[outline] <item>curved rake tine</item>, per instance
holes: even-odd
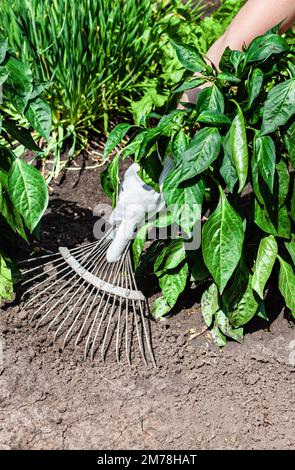
[[[73,285],[71,286],[69,290],[65,292],[61,298],[57,300],[54,304],[42,317],[36,326],[36,329],[44,319],[51,313],[53,309],[59,305],[59,304],[76,284],[79,282],[81,278],[75,273],[71,279],[72,282],[76,277],[77,279]],[[31,322],[39,312],[39,311],[43,309],[45,305],[46,305],[60,292],[69,284],[69,280],[67,279],[59,289],[43,304],[35,311],[32,317]],[[92,264],[90,260],[86,266],[87,268],[87,265]],[[58,283],[58,281],[67,276],[63,276],[63,277],[57,280]],[[56,282],[52,285],[48,287],[50,287],[54,286]],[[40,293],[42,294],[44,291]]]
[[[106,291],[103,291],[102,295],[93,320],[91,326],[87,339],[85,347],[85,354],[87,354],[89,349],[89,345],[91,337],[92,332],[102,305],[104,299],[106,295]],[[108,301],[111,295],[112,294],[108,293],[108,297],[103,309],[102,315],[100,319],[99,324],[94,337],[91,348],[90,347],[91,360],[93,360],[95,343],[98,334],[102,323],[103,317],[104,319],[106,309],[108,305]],[[114,270],[115,265],[113,264],[109,273],[108,281],[110,280]]]
[[[63,347],[62,347],[64,350],[68,337],[70,336],[71,332],[75,326],[80,316],[84,310],[89,300],[93,294],[95,289],[94,285],[86,298],[82,306],[79,310],[79,311],[76,315],[66,334],[63,341]],[[77,345],[77,343],[74,344]]]
[[[102,312],[100,320],[93,339],[90,351],[90,356],[92,361],[93,360],[95,349],[95,345],[102,323],[105,318],[106,313],[111,295],[113,294],[109,293],[108,292],[108,296]],[[117,263],[113,264],[107,280],[108,282],[111,279],[114,269],[115,268],[113,283],[115,283],[117,279],[119,273],[124,259],[125,253],[125,251],[123,255],[122,254],[122,259]],[[95,318],[92,324],[91,331],[91,333],[94,326],[96,320],[104,295],[103,295],[95,316]]]
[[[79,303],[84,294],[88,289],[88,285],[86,285],[86,287],[78,299],[68,313],[56,331],[54,337],[54,342],[56,338],[59,331],[63,326],[71,314]],[[65,342],[75,322],[76,322],[77,316],[76,316],[64,339],[63,343],[63,347],[64,349]],[[83,282],[79,288],[76,292],[76,294],[77,294],[83,285],[86,284],[86,281],[83,281]],[[89,295],[86,300],[86,301],[94,290],[94,287],[93,287]],[[96,267],[96,275],[97,273],[98,267],[97,269]],[[80,311],[81,313],[81,308]]]
[[[138,317],[134,300],[132,300],[133,314],[135,322],[136,331],[138,342],[139,348],[144,362],[146,366],[147,364],[146,358],[144,350],[143,339],[141,335],[140,334],[138,322]],[[133,288],[132,283],[132,279],[133,281],[131,274],[132,269],[130,256],[128,252],[126,266],[127,264],[128,276],[130,283],[130,289],[132,289]]]
[[[116,360],[119,364],[120,360],[120,350],[119,346],[120,336],[120,325],[121,321],[122,303],[122,297],[120,297],[119,303],[118,316],[117,321],[116,340]]]
[[[92,301],[91,305],[89,308],[83,323],[80,329],[77,337],[75,342],[75,346],[77,346],[83,331],[89,317],[92,311],[92,309],[99,294],[99,290],[98,289]],[[96,274],[98,273],[101,268],[102,272],[102,276],[104,274],[105,270],[105,268],[107,268],[106,273],[108,272],[109,266],[102,260],[102,256],[100,256],[97,261],[101,261],[97,267]],[[86,305],[86,304],[84,305],[79,313],[79,317]],[[93,292],[95,288],[93,288],[91,292]]]
[[[54,334],[53,340],[56,341],[56,339],[60,330],[61,330],[63,326],[74,310],[79,303],[85,292],[86,292],[88,288],[87,284],[86,286],[78,298],[78,299],[70,309],[69,311],[57,329]],[[86,281],[84,281],[80,286],[79,288],[73,295],[69,302],[67,302],[66,306],[67,308],[67,304],[69,304],[73,297],[78,294],[79,290],[86,284]],[[51,326],[58,317],[59,315],[55,317],[54,321],[52,321],[48,328],[48,331],[51,327]]]
[[[101,349],[102,360],[104,361],[105,359],[105,348],[108,334],[111,323],[112,318],[114,313],[115,305],[118,299],[116,295],[113,298],[113,302],[110,314],[109,313],[109,318],[105,332]],[[122,297],[119,297],[119,304],[118,315],[117,325],[116,346],[116,359],[118,363],[119,361],[119,357],[118,346],[120,327],[121,312],[122,306]],[[121,269],[119,265],[117,275],[116,273],[115,279],[115,281],[117,277],[122,278],[123,278],[123,273],[118,271]],[[118,282],[119,287],[120,286],[120,282]]]
[[[151,344],[150,336],[147,330],[146,323],[146,319],[144,315],[142,303],[141,301],[138,301],[139,308],[142,321],[143,328],[148,350],[149,350],[150,356],[152,360],[154,367],[156,367],[156,364],[154,355]],[[137,290],[137,285],[135,277],[132,269],[131,258],[129,253],[129,258],[130,270],[134,285]]]
[[[106,294],[106,291],[103,291],[103,292],[100,299],[98,307],[96,308],[96,312],[92,321],[89,332],[88,333],[84,350],[84,358],[86,358],[89,348],[89,344],[91,339],[91,335],[101,306],[104,298]],[[109,280],[111,276],[114,268],[114,265],[107,265],[107,263],[103,266],[104,272],[106,267],[106,276],[109,271],[110,267],[111,267],[109,278]]]
[[[52,326],[55,322],[66,309],[67,307],[73,299],[82,286],[86,283],[85,279],[80,286],[79,285],[78,291],[74,291],[70,298],[65,304],[62,308],[50,323],[48,327],[48,331],[50,330]],[[75,285],[70,286],[70,287],[64,295],[63,298],[66,294],[67,295],[70,293],[77,283],[76,281],[74,284]],[[93,261],[88,261],[88,263],[84,266],[87,267],[90,265],[92,267],[89,269],[93,269],[94,263]],[[78,282],[81,280],[80,275],[79,277],[76,273],[75,275],[78,276]]]
[[[59,305],[69,292],[72,288],[76,286],[80,280],[80,277],[75,274],[74,274],[71,279],[72,282],[75,278],[77,278],[75,282],[70,287],[62,296],[62,297],[57,300],[50,308],[41,318],[36,325],[36,329],[38,328],[45,318],[47,318],[50,313]],[[63,284],[62,289],[59,289],[59,291],[63,289],[67,286],[68,286],[68,282],[67,282]],[[56,293],[51,298],[51,300],[55,297]],[[36,316],[34,314],[34,316],[32,319]],[[43,305],[40,307],[42,307],[41,310],[43,307]]]
[[[40,306],[36,311],[34,311],[32,318],[31,316],[30,322],[33,321],[33,320],[42,309],[55,298],[57,294],[63,290],[68,283],[68,280],[66,280],[59,289],[55,292],[42,304]],[[55,303],[54,305],[51,309],[50,307],[49,314],[56,305]],[[59,302],[61,299],[58,300],[58,301]],[[73,279],[75,276],[74,274]]]
[[[106,302],[104,306],[98,326],[95,333],[90,352],[91,356],[91,360],[93,360],[95,349],[95,345],[102,323],[105,318],[105,316],[107,309],[109,305],[109,300],[112,294],[110,293],[109,292]],[[126,252],[128,248],[128,247],[126,248],[124,252],[121,260],[113,265],[111,272],[109,276],[109,281],[111,278],[112,272],[114,269],[115,266],[116,268],[114,275],[113,283],[115,283],[117,279],[125,257]]]
[[[67,272],[66,274],[56,280],[53,284],[49,284],[46,288],[37,294],[32,298],[25,304],[25,308],[26,307],[33,302],[32,301],[37,299],[47,291],[50,289],[67,276]],[[35,289],[38,289],[44,282],[48,282],[48,281],[56,276],[56,274],[54,274],[47,278],[36,285],[27,290],[26,293],[27,295],[31,290]],[[71,270],[70,266],[65,261],[66,267],[62,269],[59,273],[60,274],[66,270],[69,269]],[[79,261],[83,262],[85,258],[86,257],[81,255],[76,259]],[[91,253],[92,254],[94,250],[92,250]],[[92,255],[95,256],[95,254]]]

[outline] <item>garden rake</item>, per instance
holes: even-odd
[[[118,363],[124,349],[128,364],[131,364],[132,357],[139,351],[140,355],[147,365],[148,357],[155,366],[148,320],[148,304],[142,292],[138,290],[133,269],[129,246],[126,247],[120,259],[114,263],[108,263],[106,259],[106,252],[112,240],[112,228],[101,239],[72,249],[60,247],[58,253],[41,256],[21,262],[20,266],[24,281],[20,288],[27,287],[20,297],[24,300],[24,308],[32,310],[30,321],[35,322],[36,327],[47,325],[47,330],[54,331],[53,338],[54,342],[58,337],[62,342],[62,350],[71,340],[76,346],[84,341],[84,359],[89,354],[92,360],[99,348],[103,362],[112,344],[115,344],[115,355]]]

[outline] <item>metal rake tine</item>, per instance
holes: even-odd
[[[69,317],[76,307],[80,301],[82,297],[87,290],[88,289],[88,285],[86,285],[86,286],[78,298],[78,299],[71,308],[55,332],[54,337],[54,341],[55,341],[58,334],[61,329]],[[79,290],[86,284],[86,281],[84,281],[79,287],[79,288],[74,294],[72,297],[73,299],[73,296],[78,294]],[[56,319],[59,317],[57,316],[54,318]],[[48,330],[50,329],[50,323]],[[52,324],[54,323],[53,321]]]
[[[62,256],[60,256],[60,259],[64,260],[59,264],[55,266],[54,266],[47,271],[43,271],[42,273],[37,275],[30,279],[22,283],[22,287],[23,286],[43,276],[43,275],[47,275],[50,272],[57,269],[59,267],[63,265],[68,265]],[[27,290],[26,293],[30,292],[31,290],[36,288],[36,286],[33,286],[33,287]],[[54,274],[53,274],[46,280],[50,279],[56,275]],[[46,264],[53,264],[50,262]],[[44,283],[45,281],[45,280],[41,282]]]
[[[56,331],[54,337],[54,342],[59,331],[65,323],[66,321],[79,303],[84,294],[88,289],[88,285],[87,284],[86,287],[78,299],[68,313]],[[84,280],[77,291],[74,293],[77,294],[84,284],[86,284],[86,281]],[[64,339],[64,344],[69,332],[68,330],[66,337]],[[97,272],[98,268],[96,266],[96,270],[95,274],[97,274]],[[92,293],[94,289],[94,286],[91,291]],[[72,324],[71,327],[73,324],[72,322]]]
[[[100,299],[98,307],[97,307],[95,315],[90,327],[89,333],[88,333],[85,345],[84,352],[84,357],[86,358],[89,348],[89,346],[88,348],[90,342],[92,331],[94,327],[95,322],[99,312],[100,307],[106,294],[106,291],[103,291],[103,292]],[[107,269],[106,274],[109,272],[110,266],[111,266],[111,269],[109,277],[110,278],[112,274],[114,267],[114,265],[111,265],[106,264]]]
[[[17,262],[17,265],[20,266],[23,264],[32,263],[30,262],[38,261],[42,259],[47,259],[45,258],[53,257],[59,255],[58,251],[57,253],[52,253],[47,255],[37,256],[30,258],[22,260]]]
[[[95,334],[90,351],[91,356],[91,360],[93,360],[93,358],[95,350],[95,346],[96,340],[98,335],[103,321],[105,317],[106,312],[109,302],[109,300],[112,294],[110,293],[109,292],[106,302],[104,306],[98,326],[96,330]],[[127,251],[128,247],[126,248],[124,252],[121,260],[113,265],[112,269],[109,275],[109,279],[107,280],[110,280],[113,271],[115,266],[116,266],[116,270],[114,276],[113,283],[115,283],[117,279]]]
[[[107,325],[104,335],[102,344],[101,349],[101,354],[102,360],[104,363],[105,357],[105,347],[109,329],[114,312],[115,308],[115,306],[117,299],[117,295],[113,296],[113,302]]]
[[[141,335],[140,334],[139,330],[137,314],[134,300],[132,300],[133,311],[133,315],[135,320],[135,324],[138,342],[139,347],[142,357],[144,361],[145,365],[147,365],[147,363],[144,350],[143,340]],[[127,262],[126,263],[128,271],[130,283],[130,289],[132,289],[133,288],[132,283],[132,278],[131,273],[132,269],[130,257],[128,252]]]
[[[57,279],[54,283],[48,286],[42,291],[37,294],[25,304],[26,308],[34,299],[39,298],[42,294],[55,285],[61,280],[65,278],[68,275],[66,274],[61,277],[62,278]],[[24,293],[23,295],[27,294],[33,290],[34,289],[38,289],[44,282],[48,282],[48,281],[56,276],[56,274],[54,274],[44,280],[40,282],[35,286],[33,286]],[[59,273],[60,274],[66,270],[71,269],[69,265],[68,265],[65,260],[66,267],[62,269]],[[84,259],[82,255],[82,258],[78,257],[77,256],[77,261],[83,261]],[[90,253],[93,253],[93,249],[92,252]]]
[[[33,321],[33,320],[39,312],[40,311],[49,303],[54,299],[59,292],[61,292],[68,283],[68,280],[66,280],[66,282],[62,284],[62,286],[47,299],[34,313],[30,320],[30,322]],[[49,310],[49,314],[51,311],[56,305]],[[73,279],[75,277],[75,273],[74,275]],[[60,300],[59,298],[58,303]]]
[[[147,333],[146,321],[143,310],[142,303],[141,301],[138,301],[139,308],[142,321],[142,322],[144,333],[146,340],[147,347],[149,351],[154,367],[156,367],[156,364],[154,355],[151,344],[150,336],[148,332]],[[137,285],[135,277],[132,269],[131,258],[129,253],[129,263],[131,267],[131,276],[132,276],[135,288],[137,289]]]
[[[105,359],[105,351],[104,351],[107,338],[109,329],[114,312],[116,302],[119,296],[115,295],[113,297],[113,302],[106,329],[104,334],[103,341],[101,348],[101,353],[103,362]],[[117,278],[118,277],[122,277],[122,273],[120,271],[124,257],[118,266],[117,271],[115,275],[114,282],[116,282]],[[119,310],[118,316],[122,315],[121,314],[121,311],[122,297],[120,297]],[[116,357],[118,356],[117,353],[117,345],[116,348]],[[117,284],[120,285],[120,283]]]
[[[82,325],[80,329],[75,342],[75,345],[76,347],[80,339],[80,337],[83,331],[89,317],[93,309],[94,304],[100,293],[100,292],[101,291],[97,290],[95,295],[88,310],[88,312],[85,317]],[[85,352],[84,355],[85,357]]]
[[[77,346],[78,343],[81,335],[83,331],[89,317],[92,311],[92,309],[97,298],[100,292],[98,289],[97,291],[94,298],[93,299],[90,307],[89,308],[83,323],[79,331],[79,333],[77,337],[75,342],[75,346]],[[97,268],[97,271],[98,273],[100,266],[102,270],[102,274],[104,273],[106,266],[108,271],[109,267],[107,263],[105,264],[100,263]],[[100,259],[104,256],[103,255],[98,259],[102,260]],[[84,351],[84,355],[87,354],[87,350],[86,353]]]
[[[93,339],[91,348],[90,349],[91,360],[93,360],[94,352],[95,345],[97,337],[99,333],[102,322],[105,316],[106,308],[107,310],[109,300],[111,296],[111,293],[108,293],[108,296],[106,301],[104,305],[100,320]],[[101,298],[99,305],[96,311],[95,317],[92,323],[90,331],[87,340],[87,344],[89,344],[89,342],[91,335],[93,329],[101,306],[104,298],[106,294],[106,292],[104,291]],[[107,281],[109,281],[113,273],[116,264],[112,264],[114,265],[111,265],[111,269]],[[118,272],[119,268],[117,265],[117,269],[116,273]],[[88,351],[88,346],[87,349]]]
[[[84,302],[82,306],[79,310],[78,314],[76,314],[74,320],[70,326],[64,338],[63,343],[63,349],[64,349],[68,338],[75,325],[79,318],[81,314],[84,310],[87,304],[89,299],[90,299],[92,294],[94,293],[95,287],[94,285]],[[75,344],[76,346],[76,343]]]
[[[51,328],[51,327],[58,318],[65,310],[74,297],[80,289],[86,282],[85,279],[80,286],[77,292],[75,290],[70,298],[58,313],[51,322],[48,327],[48,332]],[[94,265],[94,262],[96,261],[88,261],[88,262],[85,267],[92,266],[91,268],[87,268],[89,269],[92,269]],[[75,284],[71,286],[70,287],[66,293],[66,294],[63,295],[68,295],[76,284],[78,283],[76,282],[75,283]],[[80,276],[76,274],[78,277],[78,282],[81,280]]]
[[[59,282],[65,278],[70,274],[71,270],[69,266],[61,271],[64,272],[66,269],[67,271],[62,277],[58,279],[52,284],[51,284],[45,288],[45,289],[40,292],[39,292],[28,301],[24,306],[25,308],[29,306],[31,303],[42,295],[57,284]],[[27,293],[31,292],[31,288],[30,290],[25,293]],[[38,286],[39,287],[42,283],[39,283]]]
[[[120,334],[120,324],[121,320],[122,304],[122,297],[120,297],[119,304],[118,317],[117,322],[116,341],[116,360],[119,364],[120,360],[120,350],[119,346]]]
[[[66,291],[62,296],[62,297],[57,300],[50,308],[41,318],[38,322],[36,326],[36,328],[38,328],[44,319],[56,308],[65,297],[68,293],[70,291]],[[71,285],[69,290],[76,286],[79,281],[80,281],[80,277],[75,273],[74,273],[71,279],[70,278],[71,282],[76,278],[77,278],[75,282]],[[57,291],[57,293],[61,291],[66,287],[67,287],[69,283],[68,282],[63,283],[62,287]],[[52,297],[49,299],[51,300],[56,296],[55,292]],[[38,310],[38,311],[42,310],[43,306],[43,304]],[[37,312],[35,312],[34,316],[33,316],[31,322],[35,317]]]
[[[64,289],[69,282],[67,279],[65,283],[63,283],[62,287],[57,290],[45,303],[40,306],[34,314],[31,320],[32,321],[33,319],[40,310],[57,295],[58,293]],[[58,306],[58,305],[69,291],[68,291],[59,299],[58,299],[45,315],[41,318],[37,325],[37,328],[43,319],[44,320],[53,309]],[[63,276],[62,277],[62,278],[57,279],[57,281],[50,286],[39,294],[38,296],[42,295],[47,289],[53,286],[58,282],[67,276],[67,274]],[[74,280],[76,276],[78,278],[77,279],[73,286],[71,288],[75,286],[79,281],[81,279],[75,272],[71,280]],[[90,262],[87,262],[89,263],[85,265],[88,266]],[[30,300],[34,300],[34,298]],[[37,296],[34,297],[37,298]]]

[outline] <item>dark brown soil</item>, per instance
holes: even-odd
[[[167,320],[152,324],[153,341],[158,364],[158,368],[135,363],[130,367],[123,362],[121,365],[108,361],[104,364],[97,358],[83,362],[80,353],[68,347],[62,354],[42,329],[35,331],[28,323],[26,312],[17,306],[3,307],[0,318],[0,448],[7,449],[268,449],[290,449],[295,447],[295,328],[280,314],[274,310],[270,327],[265,330],[265,323],[252,325],[242,345],[230,341],[222,351],[217,350],[206,331],[194,338],[192,334],[203,331],[198,304],[198,296],[193,292],[178,306],[178,314]],[[99,187],[99,170],[85,170],[79,180],[79,172],[70,170],[61,185],[53,184],[54,191],[42,227],[42,245],[55,250],[60,243],[74,246],[91,238],[93,222],[92,210],[97,203],[104,200]]]

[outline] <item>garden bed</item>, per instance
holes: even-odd
[[[137,361],[130,367],[123,362],[119,365],[110,361],[103,364],[97,356],[92,363],[89,359],[84,362],[80,351],[68,348],[61,354],[58,345],[53,345],[44,330],[35,331],[28,323],[26,312],[14,305],[2,308],[0,318],[0,335],[3,353],[3,368],[0,364],[0,448],[9,449],[108,449],[200,449],[221,448],[294,449],[295,407],[295,330],[280,311],[276,299],[271,298],[270,325],[268,329],[259,319],[249,325],[243,344],[229,342],[221,352],[214,346],[207,331],[197,336],[204,329],[196,296],[192,290],[190,296],[177,305],[178,314],[159,323],[152,322],[153,341],[158,367],[144,367]],[[82,243],[91,237],[93,222],[92,210],[97,203],[107,201],[99,187],[99,169],[90,171],[68,171],[61,184],[53,183],[49,207],[42,222],[42,246],[54,250],[61,244],[72,246]]]

